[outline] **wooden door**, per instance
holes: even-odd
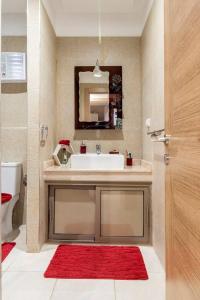
[[[171,140],[165,151],[170,155],[169,165],[166,172],[166,231],[167,253],[166,265],[167,271],[167,300],[200,300],[200,0],[165,0],[165,94],[166,108],[165,112],[166,120],[166,133],[171,135]]]

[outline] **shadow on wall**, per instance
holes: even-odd
[[[26,224],[26,188],[23,181],[24,176],[23,172],[23,168],[22,170],[21,186],[20,189],[20,198],[17,202],[14,208],[13,213],[13,223],[14,229],[19,228],[20,225],[25,224]]]
[[[124,140],[124,138],[123,131],[121,130],[76,130],[74,136],[74,140],[80,141],[83,140]]]
[[[27,91],[27,83],[17,83],[19,84],[13,83],[2,83],[1,86],[1,93],[4,94],[11,94],[26,93]]]

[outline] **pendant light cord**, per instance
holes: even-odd
[[[99,44],[100,46],[102,42],[102,35],[101,20],[101,0],[97,0],[98,2],[98,34],[99,38],[98,36]]]

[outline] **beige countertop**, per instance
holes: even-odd
[[[126,167],[122,170],[73,170],[63,166],[56,166],[49,162],[44,162],[44,180],[49,182],[50,181],[66,181],[71,182],[75,181],[76,182],[152,182],[152,168],[150,163],[143,161],[138,160],[136,164],[131,167]]]

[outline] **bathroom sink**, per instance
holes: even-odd
[[[89,153],[87,154],[75,154],[71,155],[70,162],[71,169],[80,170],[120,170],[124,169],[124,156],[120,154],[97,154]]]

